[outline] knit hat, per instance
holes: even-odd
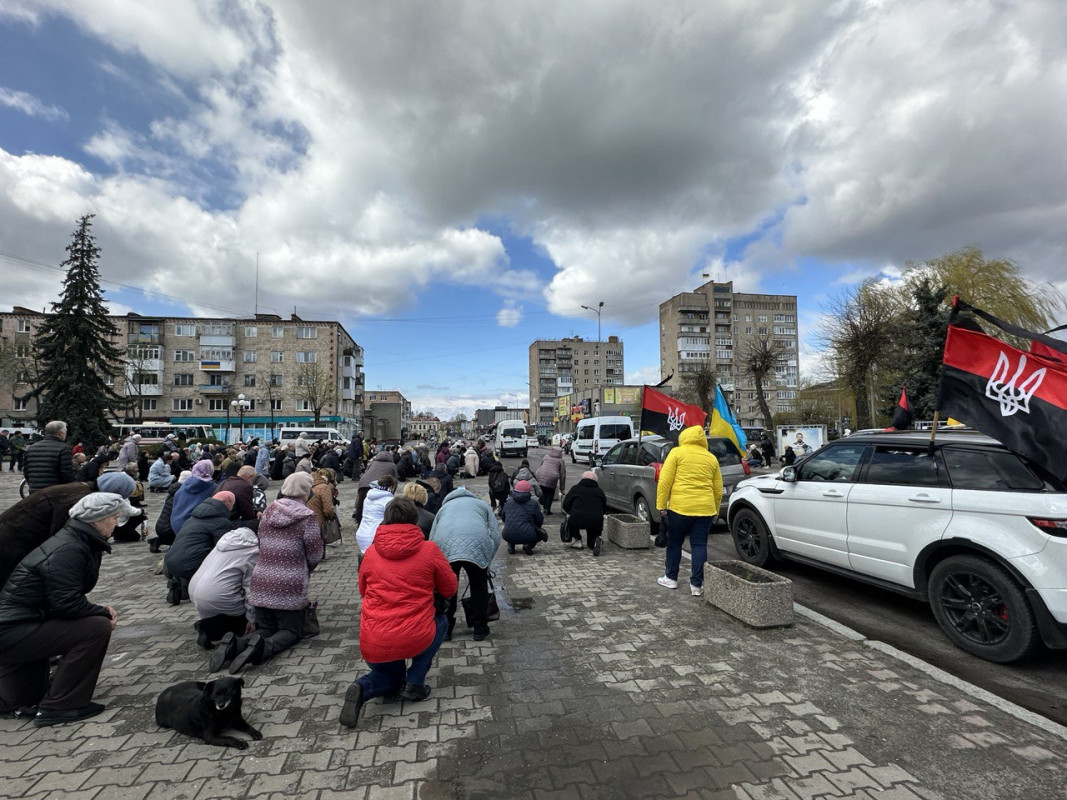
[[[136,491],[136,481],[129,475],[123,472],[108,472],[99,475],[96,481],[97,487],[99,492],[111,493],[117,494],[126,499]]]
[[[520,480],[515,484],[514,489],[517,492],[530,492],[532,487],[529,481],[525,480]]]
[[[105,492],[95,492],[87,495],[79,500],[71,509],[69,513],[70,518],[80,521],[89,523],[99,521],[114,516],[119,516],[119,524],[123,524],[132,517],[140,515],[142,511],[132,506],[120,494]]]
[[[222,502],[227,508],[232,510],[236,500],[233,492],[224,490],[216,493],[212,498]]]
[[[191,476],[196,479],[205,482],[211,482],[214,470],[214,465],[211,460],[206,459],[197,462],[193,467],[191,471]]]
[[[598,479],[596,475],[593,471],[584,471],[581,476],[582,479],[590,479],[598,483]]]
[[[189,479],[192,475],[191,470],[183,470],[180,474],[177,481],[179,485],[182,484]]]
[[[131,437],[131,439],[135,442],[139,442],[142,438],[140,434],[134,433]]]
[[[281,496],[299,499],[305,498],[310,494],[313,482],[312,474],[305,472],[295,472],[288,477],[284,481],[281,488]]]

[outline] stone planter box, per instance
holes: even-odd
[[[648,523],[633,515],[622,514],[620,515],[606,515],[605,520],[605,533],[609,541],[619,547],[626,549],[650,549],[650,527]]]
[[[789,626],[793,624],[792,581],[761,568],[750,565],[738,560],[708,561],[705,566],[704,595],[707,603],[720,609],[752,627],[763,628]]]

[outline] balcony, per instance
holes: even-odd
[[[199,363],[199,369],[206,372],[227,373],[231,373],[235,372],[235,361],[231,360],[227,361],[219,361],[201,360]]]
[[[161,385],[157,383],[153,384],[135,384],[127,383],[125,386],[125,394],[129,397],[137,396],[150,397],[159,397],[163,394]]]
[[[356,391],[354,387],[350,388],[342,388],[340,394],[342,400],[355,400],[356,396]]]
[[[202,347],[218,347],[233,348],[235,345],[235,337],[232,335],[201,335],[199,338],[199,345]]]
[[[155,333],[129,333],[127,337],[127,345],[160,345],[163,341],[163,337],[162,333],[157,332]]]
[[[131,358],[127,355],[126,374],[131,376],[134,372],[155,373],[162,374],[163,364],[161,359],[140,359],[135,357]]]
[[[200,384],[198,387],[198,391],[202,394],[212,396],[226,395],[232,391],[232,386],[227,385],[205,384]]]

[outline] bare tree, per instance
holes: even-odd
[[[745,340],[735,354],[735,361],[739,374],[752,379],[755,385],[756,396],[763,420],[764,430],[773,430],[773,421],[766,394],[764,383],[768,376],[775,380],[777,375],[776,370],[784,356],[784,344],[770,336],[761,336],[756,338]]]
[[[336,396],[336,385],[328,371],[323,364],[316,361],[311,363],[300,363],[297,378],[297,399],[302,400],[310,407],[314,417],[314,424],[318,427],[323,408]]]
[[[713,367],[702,365],[697,371],[683,373],[680,389],[678,393],[679,399],[689,404],[698,406],[707,413],[710,418],[713,409],[716,386],[718,382]]]

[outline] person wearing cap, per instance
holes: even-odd
[[[508,543],[509,553],[514,554],[516,545],[521,545],[523,552],[531,556],[537,543],[549,539],[543,528],[544,518],[543,510],[540,505],[533,497],[531,484],[525,480],[519,480],[515,485],[501,511],[501,516],[504,521],[502,537]]]
[[[119,451],[115,466],[121,470],[128,464],[137,462],[139,454],[139,443],[141,440],[141,435],[135,433],[128,437],[124,442]]]
[[[178,605],[187,592],[188,583],[204,560],[224,534],[239,525],[230,521],[230,513],[236,500],[231,492],[221,491],[196,506],[176,534],[174,543],[164,556],[164,572],[168,579],[167,601],[173,605]]]
[[[120,494],[96,492],[81,498],[70,510],[70,519],[60,531],[22,559],[0,592],[0,713],[34,718],[35,726],[46,726],[82,720],[100,714],[106,706],[91,701],[117,616],[114,608],[93,603],[86,597],[96,586],[103,554],[111,550],[108,540],[117,523],[135,511]],[[50,658],[61,657],[49,681]]]
[[[248,636],[237,637],[232,632],[225,634],[209,658],[209,670],[217,671],[230,661],[229,674],[237,674],[247,666],[260,665],[296,644],[303,636],[304,609],[309,605],[308,593],[310,574],[324,557],[323,542],[315,515],[307,505],[312,489],[312,476],[306,473],[294,473],[283,483],[279,499],[269,505],[262,515],[258,529],[259,557],[252,572],[247,599],[253,607],[256,631]]]
[[[136,482],[124,473],[108,472],[100,475],[95,482],[78,482],[54,485],[33,493],[0,513],[0,587],[23,558],[64,527],[68,521],[71,508],[86,495],[96,491],[120,494],[124,498],[129,498],[136,488]]]
[[[192,512],[194,508],[204,500],[212,496],[217,488],[213,479],[214,467],[213,463],[209,458],[195,462],[191,470],[191,479],[182,484],[174,498],[171,515],[171,526],[175,534],[179,532],[184,522]]]
[[[583,545],[581,531],[586,530],[588,545],[594,557],[599,556],[602,548],[602,535],[607,506],[606,496],[600,487],[595,472],[587,471],[582,474],[581,479],[565,496],[561,506],[568,517],[567,523],[572,539],[572,547],[582,549]]]

